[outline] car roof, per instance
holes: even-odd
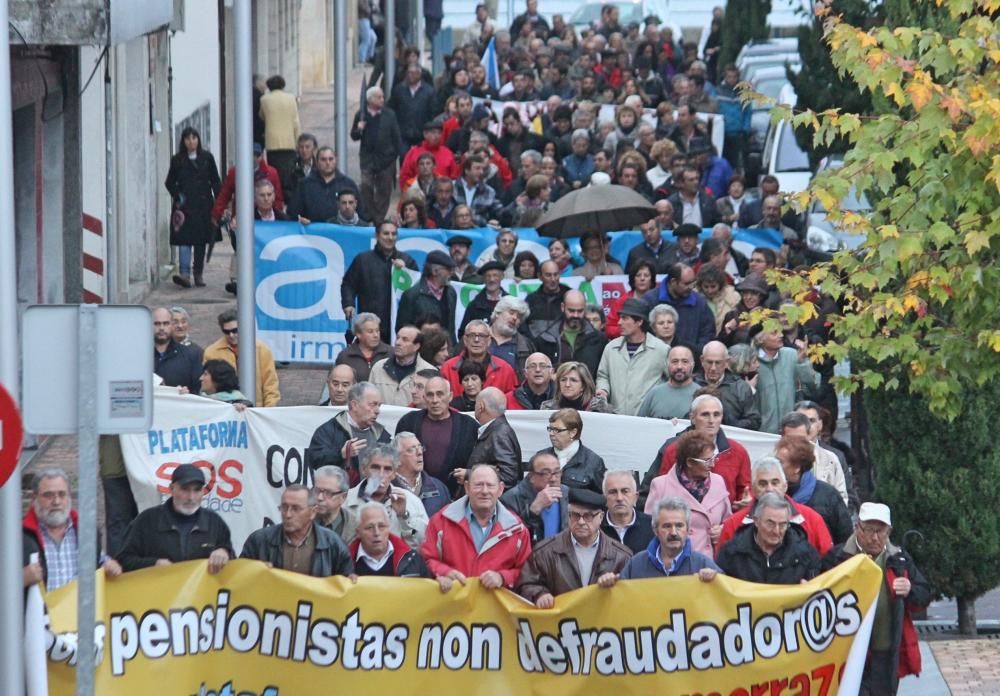
[[[752,86],[760,81],[773,79],[777,77],[782,77],[786,76],[786,69],[783,64],[782,66],[778,66],[758,69],[754,74],[750,81]],[[801,68],[801,63],[791,63],[790,65],[794,72]]]

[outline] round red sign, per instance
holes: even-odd
[[[0,487],[5,484],[18,465],[23,439],[23,426],[19,409],[16,403],[4,386],[0,383]]]

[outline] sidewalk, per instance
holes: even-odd
[[[898,691],[898,696],[946,696],[953,693],[943,677],[930,643],[921,641],[920,646],[922,665],[922,671],[919,677],[910,676],[901,680]],[[976,692],[963,691],[962,694],[980,693]],[[935,646],[940,646],[945,643],[935,643]]]

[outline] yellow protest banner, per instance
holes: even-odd
[[[186,696],[280,696],[337,692],[380,693],[545,694],[599,693],[746,696],[853,693],[864,659],[882,571],[866,557],[859,556],[806,584],[791,586],[756,585],[721,576],[706,584],[694,577],[624,581],[610,589],[591,587],[558,597],[554,610],[537,610],[509,591],[486,591],[474,580],[443,595],[433,580],[361,578],[355,586],[346,578],[318,579],[270,569],[255,561],[233,561],[219,575],[209,575],[204,560],[130,573],[101,585],[103,647],[95,682],[98,694],[174,694]],[[51,624],[56,634],[74,630],[75,584],[47,596]],[[72,653],[49,649],[50,694],[73,694]]]

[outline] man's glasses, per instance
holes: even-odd
[[[238,328],[227,329],[223,328],[222,331],[225,335],[237,335],[238,333]]]
[[[591,522],[603,513],[599,511],[592,511],[584,513],[570,511],[568,514],[568,518],[570,522],[578,522],[582,521]]]
[[[779,522],[772,520],[764,520],[760,523],[766,528],[773,531],[784,531],[788,529],[790,522]]]
[[[532,471],[531,474],[540,478],[547,479],[553,479],[561,477],[561,470],[558,469],[552,470],[545,469],[540,471]]]
[[[314,490],[317,496],[317,497],[332,498],[342,494],[348,492],[344,490],[334,490],[316,487],[312,490]]]

